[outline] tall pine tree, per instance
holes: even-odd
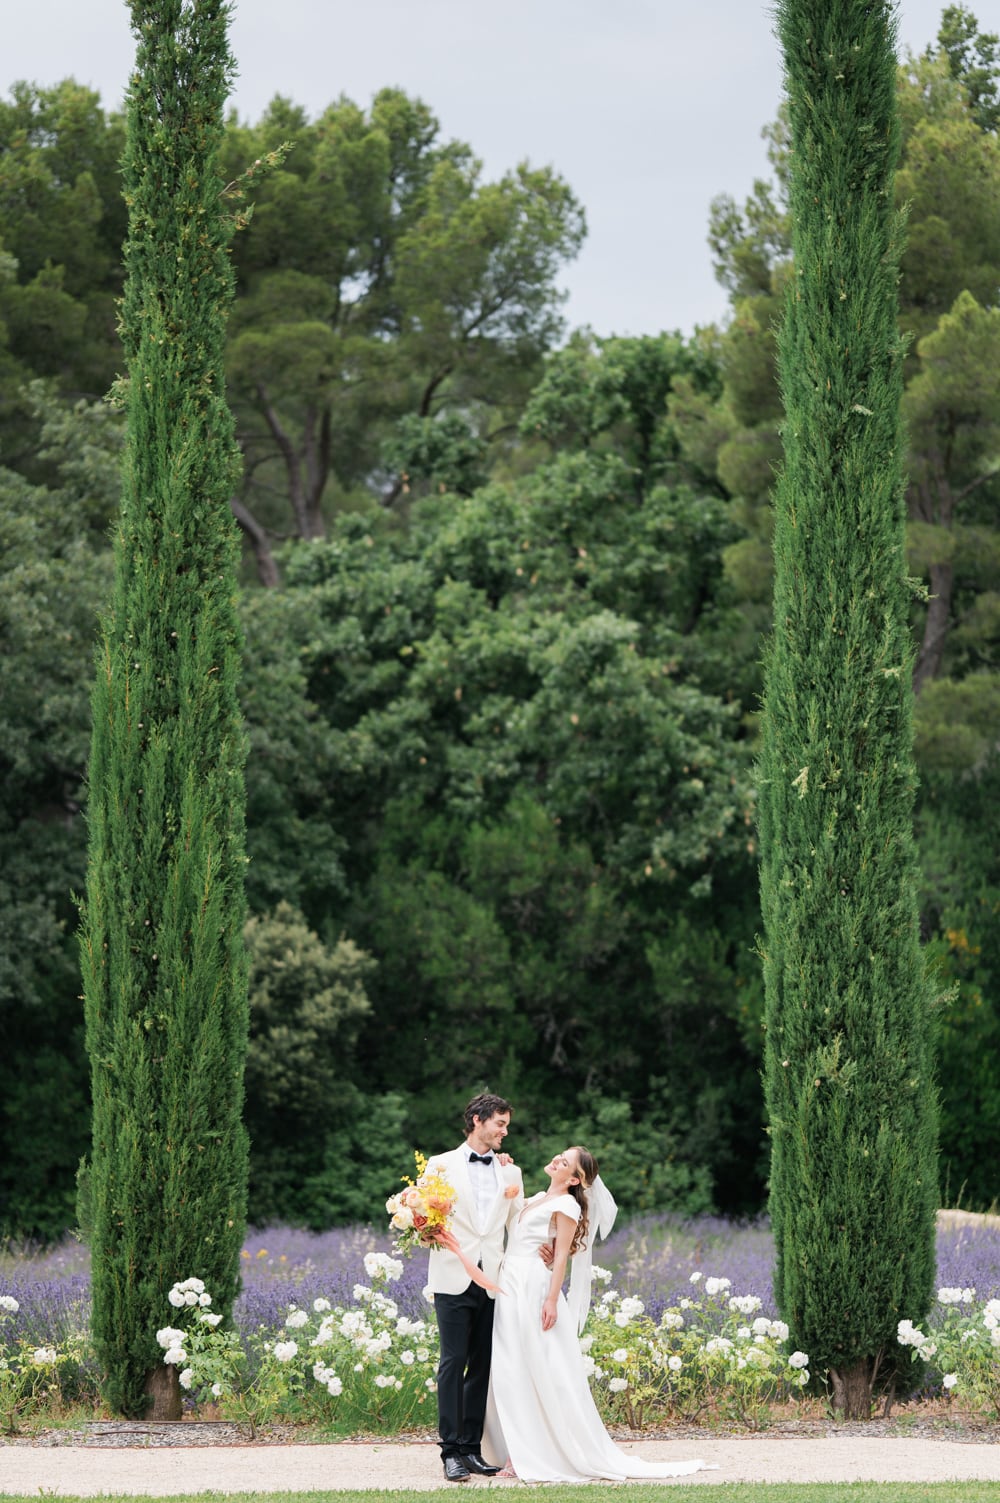
[[[929,1052],[928,996],[919,945],[911,816],[914,782],[900,419],[902,342],[897,331],[897,270],[902,228],[892,209],[897,136],[893,7],[882,0],[778,0],[778,27],[784,54],[791,132],[791,199],[795,269],[778,350],[784,405],[784,465],[776,488],[774,631],[768,652],[760,772],[760,821],[766,998],[765,1083],[772,1142],[771,1211],[777,1247],[777,1296],[782,1311],[816,1371],[830,1373],[835,1409],[847,1418],[868,1417],[875,1382],[896,1366],[896,1322],[926,1312],[934,1275],[935,1111]]]
[[[155,1341],[155,1330],[170,1322],[166,1293],[177,1279],[200,1276],[224,1316],[235,1298],[246,1205],[247,1143],[241,1119],[247,1027],[247,988],[244,952],[244,737],[237,697],[240,640],[236,610],[237,537],[228,505],[238,461],[224,390],[223,340],[233,284],[217,155],[232,64],[224,0],[130,0],[138,54],[128,93],[124,184],[129,216],[122,329],[127,359],[127,444],[112,600],[99,649],[89,779],[89,861],[82,939],[87,1041],[93,1085],[93,1139],[88,1194],[93,1266],[93,1327],[113,1407],[126,1414],[179,1418],[179,1391]]]

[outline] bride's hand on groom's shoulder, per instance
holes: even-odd
[[[514,1166],[514,1161],[511,1155],[506,1152],[497,1152],[496,1157],[497,1163],[503,1168]]]

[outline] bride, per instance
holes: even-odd
[[[545,1169],[550,1187],[527,1201],[512,1231],[499,1278],[503,1293],[496,1299],[490,1387],[483,1450],[496,1465],[507,1464],[505,1473],[526,1481],[572,1482],[595,1479],[655,1479],[692,1474],[707,1465],[700,1460],[669,1463],[645,1462],[619,1449],[607,1435],[591,1395],[578,1339],[590,1303],[590,1243],[593,1232],[608,1233],[617,1207],[598,1176],[597,1162],[583,1147],[572,1147],[552,1159]],[[561,1292],[568,1261],[577,1253],[568,1302]],[[546,1243],[553,1247],[550,1269],[538,1254]]]

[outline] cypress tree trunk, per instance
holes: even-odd
[[[124,179],[129,218],[122,324],[128,367],[126,402],[128,430],[113,596],[99,651],[90,770],[90,849],[82,934],[87,1039],[93,1086],[93,1141],[90,1174],[94,1334],[106,1375],[108,1400],[123,1414],[178,1416],[180,1391],[163,1366],[154,1331],[171,1323],[166,1293],[177,1279],[202,1277],[218,1312],[227,1315],[237,1291],[246,1202],[247,1142],[241,1120],[248,988],[244,955],[244,735],[236,696],[240,645],[236,608],[237,532],[228,505],[238,467],[232,424],[224,395],[223,339],[233,289],[217,155],[231,65],[224,0],[130,0],[138,53],[130,85]]]
[[[930,1077],[928,996],[919,947],[911,815],[914,787],[900,418],[902,348],[896,325],[900,230],[891,208],[897,138],[893,8],[882,0],[778,0],[790,110],[795,274],[778,349],[785,409],[783,470],[776,489],[774,633],[768,652],[760,775],[761,880],[766,994],[765,1087],[772,1139],[771,1210],[777,1248],[776,1294],[783,1314],[815,1371],[829,1373],[836,1410],[847,1418],[869,1418],[874,1382],[895,1370],[899,1318],[921,1319],[928,1307],[934,1272],[936,1106]]]

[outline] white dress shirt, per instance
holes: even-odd
[[[494,1169],[495,1156],[491,1155],[491,1163],[471,1162],[472,1150],[468,1150],[467,1157],[469,1176],[474,1194],[477,1216],[480,1226],[484,1226],[496,1195],[496,1183]]]

